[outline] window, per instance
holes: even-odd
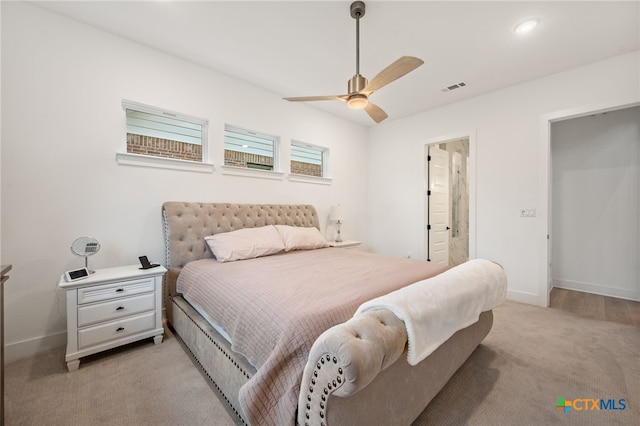
[[[225,125],[224,138],[224,165],[258,170],[275,171],[279,171],[278,157],[279,137],[260,133],[236,127],[229,125]]]
[[[208,124],[207,120],[128,101],[122,101],[126,114],[127,144],[127,153],[197,162],[203,162],[206,156],[207,128]]]
[[[291,145],[291,163],[290,165],[292,174],[320,177],[325,177],[326,173],[326,166],[328,155],[328,148],[325,148],[298,141],[292,140]]]

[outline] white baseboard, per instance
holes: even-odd
[[[34,356],[39,353],[53,349],[66,346],[66,331],[62,331],[55,334],[50,335],[9,344],[6,344],[4,350],[4,359],[6,363],[20,359]]]
[[[640,290],[635,290],[612,287],[592,283],[578,282],[579,281],[564,280],[553,278],[552,281],[553,287],[584,292],[601,295],[636,301],[640,301]]]
[[[537,294],[516,291],[508,289],[506,297],[509,300],[516,301],[516,302],[528,304],[538,306],[539,299]]]

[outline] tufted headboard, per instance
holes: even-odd
[[[212,256],[205,243],[204,237],[218,233],[231,231],[244,228],[258,227],[277,224],[306,227],[315,227],[319,229],[319,220],[315,208],[311,205],[278,205],[182,202],[165,202],[162,207],[165,243],[166,268],[181,268],[191,261]]]

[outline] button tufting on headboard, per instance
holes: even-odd
[[[204,240],[204,236],[246,228],[278,224],[307,227],[315,227],[319,229],[319,220],[314,205],[274,205],[252,204],[204,203],[182,202],[165,202],[162,207],[162,215],[164,224],[166,264],[166,268],[180,268],[191,261],[212,256]]]

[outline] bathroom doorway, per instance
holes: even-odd
[[[426,229],[425,234],[426,245],[425,250],[428,261],[455,266],[469,260],[470,256],[470,213],[469,207],[470,203],[470,149],[468,136],[454,140],[426,145],[425,154],[425,185],[426,189],[425,212]]]

